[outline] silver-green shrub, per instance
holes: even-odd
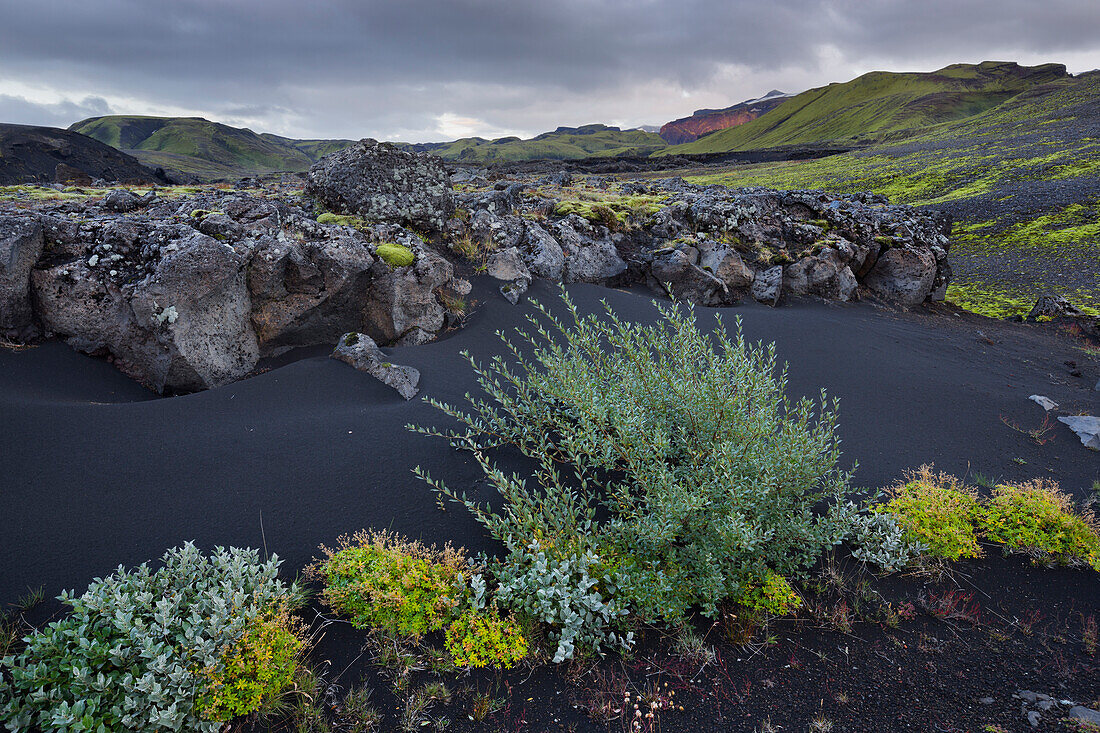
[[[863,513],[850,501],[847,506],[850,525],[849,533],[846,539],[852,550],[852,556],[856,559],[876,566],[881,570],[887,572],[896,572],[906,567],[926,549],[922,545],[906,540],[904,530],[894,515],[887,513]]]
[[[586,649],[601,650],[606,646],[629,648],[633,642],[633,632],[619,635],[613,629],[617,620],[629,612],[618,604],[614,597],[617,580],[616,576],[591,553],[565,558],[549,555],[534,542],[525,551],[514,553],[509,562],[499,567],[497,597],[499,601],[555,628],[550,637],[557,645],[552,661],[557,663],[574,657],[577,644]],[[603,592],[613,596],[605,599]]]
[[[167,551],[161,568],[154,571],[144,564],[130,571],[120,567],[113,575],[93,582],[81,597],[64,592],[58,599],[72,608],[70,615],[31,635],[23,653],[0,660],[5,676],[12,680],[0,692],[0,714],[10,730],[92,731],[157,730],[218,732],[224,722],[199,720],[193,710],[203,668],[218,669],[226,650],[242,636],[247,625],[260,613],[280,602],[294,602],[300,591],[278,580],[278,558],[261,561],[256,550],[216,548],[210,556],[203,555],[192,543]]]
[[[652,326],[622,321],[605,302],[604,314],[582,316],[563,290],[568,319],[561,320],[536,303],[541,317],[530,317],[533,330],[502,339],[509,358],[499,354],[483,366],[467,355],[485,395],[469,397],[470,411],[432,400],[434,405],[463,425],[459,430],[410,429],[447,438],[456,447],[470,449],[501,497],[497,507],[481,506],[418,471],[436,490],[467,507],[510,550],[502,571],[520,577],[509,565],[529,566],[531,543],[557,559],[596,556],[622,580],[613,592],[599,582],[593,588],[603,598],[647,620],[679,621],[692,606],[713,617],[720,602],[738,597],[743,583],[763,577],[768,568],[785,576],[810,566],[826,547],[839,543],[850,531],[837,512],[814,513],[819,501],[845,503],[850,474],[837,468],[836,401],[786,398],[786,369],[777,369],[774,345],[748,344],[737,321],[732,335],[721,326],[711,334],[699,330],[691,307],[659,304],[660,320]],[[505,474],[494,465],[487,451],[509,445],[535,461],[538,467],[529,478]],[[537,597],[537,583],[528,590]]]

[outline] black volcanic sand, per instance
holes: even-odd
[[[13,602],[30,587],[44,586],[47,598],[65,589],[83,590],[92,578],[160,556],[166,548],[191,539],[204,548],[220,545],[263,547],[283,558],[290,576],[314,558],[317,545],[363,527],[387,527],[430,542],[454,541],[472,551],[495,549],[476,523],[458,506],[440,512],[433,494],[409,472],[417,463],[454,487],[487,497],[480,472],[467,455],[404,429],[407,422],[446,426],[448,418],[420,400],[406,401],[375,380],[315,350],[271,363],[268,371],[234,385],[186,396],[157,399],[107,364],[54,343],[19,351],[0,350],[0,433],[3,437],[1,603]],[[1060,402],[1065,413],[1100,410],[1100,393],[1092,390],[1100,371],[1069,339],[1043,327],[1007,324],[941,309],[898,314],[864,304],[842,305],[803,302],[772,309],[749,303],[722,311],[727,322],[740,315],[748,338],[776,342],[780,359],[789,361],[789,393],[815,396],[822,386],[839,399],[844,462],[859,461],[856,486],[882,487],[923,462],[959,476],[1012,480],[1050,477],[1081,499],[1100,476],[1100,459],[1060,423],[1042,447],[1004,424],[1002,417],[1031,429],[1043,420],[1043,410],[1026,398],[1038,392]],[[689,729],[707,721],[727,730],[752,730],[764,716],[803,728],[820,709],[860,730],[876,730],[875,721],[888,712],[912,730],[951,730],[959,704],[981,719],[1021,722],[1018,703],[1003,699],[1031,677],[1034,690],[1084,700],[1088,689],[1100,691],[1100,677],[1069,640],[1040,663],[1050,636],[1073,640],[1074,614],[1100,612],[1100,576],[1084,571],[1031,569],[1021,560],[995,558],[968,566],[965,583],[978,587],[976,600],[1000,603],[986,617],[1002,619],[1011,633],[998,642],[959,621],[949,624],[924,616],[897,643],[875,625],[855,636],[783,625],[779,644],[753,656],[727,644],[719,648],[727,663],[711,682],[685,682],[695,673],[655,673],[647,660],[671,659],[647,641],[630,661],[613,664],[637,682],[671,678],[698,707],[677,717]],[[480,282],[474,296],[481,302],[466,328],[430,345],[387,349],[393,361],[420,369],[422,394],[455,403],[476,386],[459,350],[487,359],[499,349],[494,332],[521,325],[530,305],[510,306]],[[523,717],[538,731],[555,719],[604,730],[572,707],[571,686],[592,687],[594,678],[566,679],[562,669],[506,676],[515,700],[535,699],[497,714],[497,725],[512,730]],[[651,296],[587,286],[570,286],[570,293],[586,312],[606,298],[621,315],[634,321],[654,318]],[[329,630],[318,653],[340,669],[358,656],[362,635],[338,625]],[[1018,633],[1012,621],[1033,611],[1054,631]],[[892,579],[883,584],[899,598],[915,598],[921,581]],[[893,674],[899,687],[879,698],[851,683],[873,687]],[[536,283],[531,294],[557,307],[555,288]],[[997,697],[997,715],[973,702],[977,694]],[[1074,378],[1065,362],[1073,360],[1085,375]],[[1046,680],[1049,664],[1062,670],[1056,681]],[[661,729],[681,729],[669,712]],[[699,309],[702,324],[714,322],[710,309]],[[725,694],[743,679],[751,690]],[[56,612],[57,603],[47,602],[37,615]],[[849,703],[828,702],[841,689]],[[802,682],[788,687],[793,668]],[[827,649],[824,659],[805,650]]]

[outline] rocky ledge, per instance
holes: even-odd
[[[947,262],[949,221],[869,195],[833,196],[818,192],[692,186],[679,179],[649,181],[573,180],[569,174],[488,180],[464,171],[450,176],[436,158],[366,141],[320,162],[310,173],[305,190],[215,187],[139,195],[124,189],[96,190],[60,201],[0,201],[0,333],[17,342],[57,336],[83,352],[107,356],[122,370],[156,391],[192,391],[229,383],[253,372],[259,360],[294,347],[336,343],[345,333],[359,333],[381,345],[422,343],[432,339],[461,313],[471,284],[460,275],[478,270],[503,281],[502,293],[515,303],[534,277],[620,286],[639,283],[703,305],[727,305],[749,296],[773,305],[789,294],[847,301],[867,294],[907,306],[942,297],[951,272]]]

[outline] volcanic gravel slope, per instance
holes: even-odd
[[[951,213],[956,219],[951,256],[956,278],[947,298],[963,306],[995,317],[1026,312],[1039,294],[1056,293],[1097,314],[1100,309],[1100,73],[1092,73],[1041,85],[981,114],[959,121],[889,138],[870,147],[817,160],[739,166],[718,174],[688,175],[690,181],[734,185],[763,185],[781,188],[818,188],[839,192],[871,191],[889,196],[891,201],[935,208]]]

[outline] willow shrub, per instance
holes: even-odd
[[[587,622],[615,626],[626,612],[646,620],[680,621],[692,606],[713,617],[720,602],[737,599],[743,589],[774,573],[786,576],[806,568],[849,532],[850,517],[839,510],[816,515],[812,508],[826,498],[835,507],[845,507],[850,474],[837,469],[836,400],[788,399],[786,370],[776,368],[775,347],[745,342],[738,319],[732,335],[720,324],[713,334],[699,330],[691,306],[657,305],[661,317],[651,326],[624,321],[605,303],[603,313],[583,316],[563,290],[568,317],[561,320],[537,302],[530,330],[501,336],[507,353],[481,365],[466,353],[485,395],[469,396],[469,411],[431,399],[433,405],[462,424],[460,429],[447,431],[410,426],[416,432],[443,437],[456,447],[471,450],[500,497],[493,507],[478,504],[417,469],[418,475],[446,497],[463,504],[509,551],[496,570],[508,580],[507,602],[518,609],[536,608],[563,630]],[[506,475],[495,466],[490,451],[509,445],[536,463],[531,476]],[[547,588],[580,578],[584,588]],[[527,595],[516,585],[528,577]],[[550,597],[561,598],[554,608],[546,608]],[[530,568],[540,557],[547,568]],[[558,659],[572,653],[559,647]]]

